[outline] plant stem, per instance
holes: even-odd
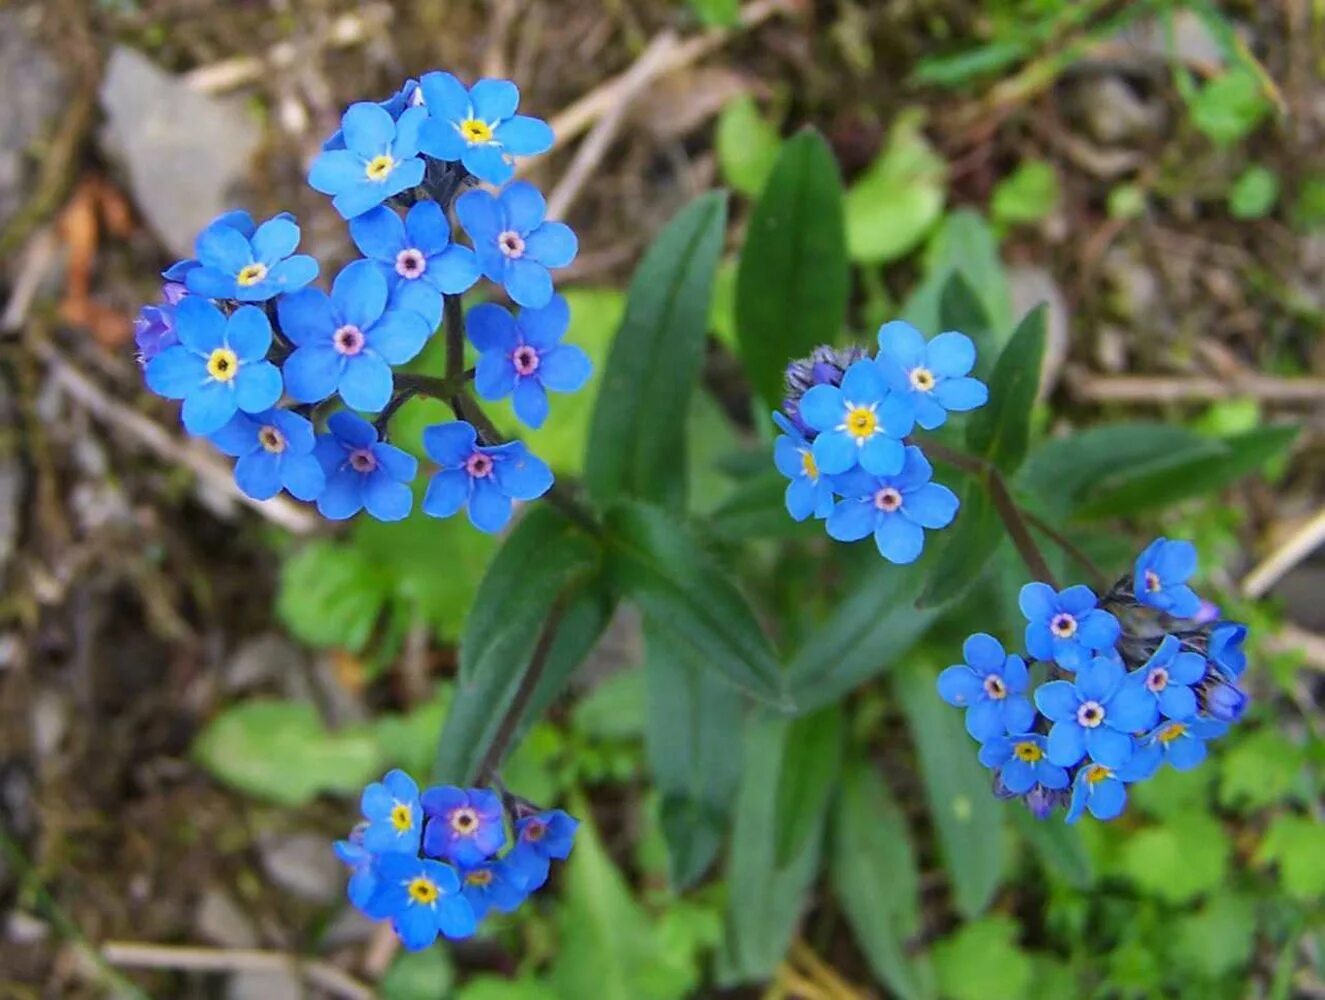
[[[460,295],[445,294],[443,298],[444,308],[444,322],[446,342],[446,374],[448,379],[456,379],[461,375],[464,365],[464,319],[462,299]]]
[[[1044,534],[1091,575],[1096,586],[1102,594],[1109,591],[1108,577],[1098,565],[1067,537],[1038,516],[1028,511],[1022,511],[1027,522],[1034,528]]]

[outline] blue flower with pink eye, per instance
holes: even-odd
[[[398,521],[407,516],[413,504],[413,494],[408,485],[417,474],[417,461],[413,456],[394,446],[381,441],[374,426],[350,411],[337,411],[327,421],[328,433],[319,435],[314,452],[324,471],[326,486],[317,499],[318,511],[331,520],[346,519],[365,509],[375,518],[382,521]]]
[[[251,221],[244,212],[242,218],[227,214],[211,224],[198,236],[195,247],[196,267],[185,261],[169,270],[167,274],[178,274],[177,268],[183,268],[183,279],[189,293],[213,299],[260,302],[303,288],[316,278],[319,268],[314,257],[294,253],[300,240],[300,229],[291,216],[282,214],[265,221],[250,233],[231,224],[235,220],[245,225]]]
[[[1070,780],[1066,769],[1052,763],[1047,756],[1045,736],[1036,733],[1023,732],[1012,735],[997,735],[983,744],[978,755],[981,764],[997,771],[1004,788],[1014,795],[1026,795],[1037,784],[1049,791],[1067,789]]]
[[[966,639],[963,647],[964,663],[948,667],[937,677],[938,694],[950,705],[966,708],[966,729],[981,744],[1012,733],[1030,732],[1036,713],[1026,696],[1030,675],[1024,660],[1016,654],[1007,654],[998,639],[985,633],[976,633]]]
[[[454,869],[439,862],[403,853],[385,853],[376,858],[377,885],[363,912],[373,919],[389,919],[405,948],[413,952],[432,946],[439,934],[452,939],[469,938],[477,928],[477,920],[471,906],[461,893],[459,879]]]
[[[396,120],[388,110],[370,101],[350,105],[342,117],[341,129],[345,148],[325,150],[314,160],[307,181],[315,190],[333,197],[333,206],[344,219],[352,219],[422,182],[425,171],[424,161],[419,156],[419,129],[428,114],[422,107],[407,107]]]
[[[1202,680],[1206,672],[1206,660],[1200,654],[1183,649],[1182,642],[1176,636],[1166,635],[1152,656],[1134,673],[1135,680],[1154,698],[1159,714],[1169,719],[1184,720],[1196,714],[1198,704],[1193,686]]]
[[[1186,582],[1197,569],[1197,557],[1195,548],[1190,541],[1157,538],[1143,551],[1135,563],[1133,589],[1136,599],[1142,604],[1178,618],[1191,618],[1201,610],[1201,599]]]
[[[420,800],[427,818],[423,841],[423,851],[427,856],[452,862],[466,869],[481,865],[498,852],[506,842],[505,816],[501,798],[496,792],[484,789],[464,789],[453,786],[441,786],[427,789]]]
[[[540,119],[516,114],[520,95],[515,83],[500,79],[480,79],[469,89],[449,72],[431,72],[421,77],[419,84],[428,116],[420,134],[420,148],[428,156],[445,161],[459,161],[469,173],[490,184],[501,185],[510,179],[514,172],[513,157],[539,154],[551,148],[554,138],[551,128]]]
[[[910,401],[914,409],[916,424],[927,430],[937,429],[946,422],[948,412],[964,412],[983,406],[988,400],[987,386],[968,375],[975,363],[976,349],[970,338],[958,332],[941,333],[928,342],[916,328],[902,320],[883,324],[878,333],[879,352],[876,361],[890,389],[901,397]]]
[[[507,186],[496,197],[480,188],[460,195],[455,204],[456,215],[472,240],[480,268],[488,279],[503,286],[512,300],[520,306],[537,309],[547,306],[553,295],[553,285],[549,270],[570,265],[579,248],[574,232],[562,222],[545,221],[546,203],[540,192],[528,182],[518,181]]]
[[[286,409],[272,409],[256,414],[236,413],[229,422],[208,438],[221,452],[237,459],[234,475],[236,484],[245,495],[256,500],[268,500],[284,489],[299,500],[314,501],[326,486],[325,473],[313,453],[316,437],[312,424],[306,419]]]
[[[513,511],[513,501],[529,501],[541,496],[552,486],[553,476],[546,463],[530,452],[523,442],[515,441],[495,446],[479,446],[475,429],[466,421],[455,421],[425,428],[423,439],[425,452],[441,467],[428,486],[422,508],[427,515],[440,518],[450,517],[465,509],[472,524],[482,532],[497,533],[508,523]]]
[[[808,389],[799,401],[799,419],[818,433],[813,442],[813,456],[820,472],[826,475],[839,475],[859,466],[869,473],[880,476],[895,475],[903,471],[905,452],[902,440],[913,428],[913,409],[904,399],[890,392],[878,367],[871,359],[854,362],[847,370],[840,385],[818,384]]]
[[[241,306],[228,316],[204,297],[188,296],[177,305],[174,320],[178,342],[162,351],[147,364],[145,375],[148,388],[167,399],[183,400],[182,419],[186,430],[195,435],[209,435],[223,427],[237,412],[260,413],[274,406],[282,394],[281,372],[265,359],[273,338],[270,323],[261,310],[253,306]]]
[[[516,822],[516,844],[506,857],[509,867],[523,878],[526,890],[532,892],[541,887],[548,878],[551,860],[565,860],[570,854],[579,822],[561,809],[553,809],[526,816]]]
[[[826,527],[829,536],[840,541],[856,541],[872,534],[881,555],[894,564],[908,564],[915,561],[923,550],[926,529],[945,528],[955,517],[959,504],[957,496],[945,486],[931,482],[932,469],[919,447],[905,447],[902,469],[894,475],[873,476],[862,467],[832,478],[833,489],[844,498],[834,506],[828,517]],[[816,449],[823,434],[815,441]]]
[[[1148,730],[1159,717],[1155,702],[1142,686],[1131,681],[1121,664],[1102,658],[1097,658],[1078,669],[1074,681],[1056,680],[1041,685],[1034,693],[1035,706],[1053,723],[1046,746],[1048,759],[1058,766],[1071,767],[1086,757],[1109,768],[1118,769],[1132,756],[1135,744],[1130,734]]]
[[[797,521],[803,521],[812,515],[819,519],[826,519],[832,512],[835,499],[833,485],[829,477],[820,474],[813,456],[812,446],[803,436],[791,420],[782,413],[774,412],[771,417],[783,433],[774,442],[774,460],[778,471],[789,479],[784,500],[788,513]]]
[[[560,343],[570,323],[570,308],[562,296],[555,296],[541,309],[524,309],[515,317],[499,305],[487,303],[473,307],[466,316],[466,325],[470,341],[480,353],[476,369],[475,388],[481,398],[492,402],[510,395],[516,415],[524,424],[536,429],[543,425],[549,413],[548,390],[563,393],[575,392],[585,384],[592,372],[592,364],[583,350],[576,346]]]
[[[1116,818],[1125,808],[1127,796],[1127,785],[1150,778],[1160,763],[1160,754],[1151,749],[1141,749],[1125,762],[1115,767],[1096,762],[1086,764],[1079,769],[1073,784],[1066,820],[1069,824],[1077,822],[1087,810],[1097,820],[1106,821]]]
[[[1051,660],[1067,670],[1076,670],[1093,656],[1113,648],[1122,632],[1117,618],[1108,612],[1098,609],[1096,596],[1088,587],[1077,585],[1058,592],[1046,584],[1034,582],[1024,585],[1019,596],[1019,607],[1028,621],[1025,632],[1026,650],[1032,658],[1045,661]]]

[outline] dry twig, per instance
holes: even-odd
[[[1202,376],[1102,376],[1076,369],[1068,369],[1067,384],[1073,397],[1082,401],[1101,403],[1141,403],[1158,404],[1207,401],[1244,396],[1282,403],[1318,403],[1325,400],[1325,378],[1313,377],[1283,378],[1253,373],[1225,379]]]
[[[318,960],[306,960],[285,952],[250,949],[226,949],[165,945],[140,942],[108,941],[102,945],[101,954],[106,961],[113,966],[215,972],[254,971],[291,972],[300,975],[313,985],[336,997],[346,1000],[374,1000],[376,994],[372,989],[330,963]]]
[[[1322,509],[1256,566],[1242,581],[1241,588],[1244,595],[1254,599],[1265,595],[1282,577],[1325,542],[1325,509]]]

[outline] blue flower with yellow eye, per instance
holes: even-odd
[[[967,638],[963,646],[964,663],[948,667],[937,678],[939,695],[950,705],[967,708],[966,727],[972,738],[984,743],[1010,733],[1028,732],[1032,728],[1035,712],[1026,696],[1030,678],[1025,662],[1019,655],[1006,653],[1001,643],[990,634],[976,633]]]
[[[417,951],[431,946],[439,934],[451,939],[471,937],[477,927],[477,920],[469,901],[461,894],[459,879],[454,869],[439,862],[402,853],[385,853],[376,859],[377,885],[363,911],[373,919],[389,919],[406,950]]]
[[[980,764],[997,771],[1005,789],[1014,795],[1025,795],[1037,784],[1050,791],[1068,788],[1069,778],[1066,770],[1048,760],[1044,736],[1036,733],[1024,732],[1013,735],[998,735],[983,744],[979,752]]]
[[[316,190],[333,197],[333,205],[343,218],[352,219],[422,182],[425,171],[424,161],[419,156],[419,129],[428,114],[422,107],[408,107],[395,120],[387,110],[371,102],[360,102],[350,106],[342,117],[343,149],[326,150],[314,159],[307,182]]]
[[[325,473],[313,453],[316,437],[312,424],[304,418],[286,409],[272,409],[258,414],[236,413],[228,423],[208,438],[221,452],[237,459],[234,475],[236,484],[244,494],[255,500],[268,500],[284,489],[299,500],[314,501],[325,487]]]
[[[1197,614],[1201,607],[1201,599],[1186,582],[1197,569],[1197,553],[1191,542],[1157,537],[1141,554],[1135,562],[1133,589],[1136,599],[1142,604],[1178,618],[1189,618]]]
[[[1034,693],[1035,706],[1053,723],[1046,745],[1048,759],[1058,766],[1071,767],[1088,755],[1092,761],[1114,769],[1121,767],[1133,754],[1134,742],[1130,734],[1149,729],[1158,718],[1155,702],[1141,685],[1132,682],[1120,664],[1103,658],[1098,658],[1078,669],[1074,681],[1056,680],[1041,685]]]
[[[857,541],[872,533],[880,554],[894,564],[908,564],[915,561],[923,551],[926,531],[946,527],[955,517],[959,502],[955,494],[945,486],[931,482],[932,469],[919,447],[909,446],[905,448],[903,467],[894,475],[874,476],[861,467],[832,478],[833,489],[844,498],[835,505],[827,520],[826,529],[830,537],[840,541]]]
[[[1077,772],[1073,784],[1066,821],[1075,824],[1087,810],[1098,820],[1109,821],[1121,814],[1126,804],[1128,784],[1147,779],[1153,775],[1160,762],[1160,754],[1152,749],[1141,749],[1119,767],[1113,767],[1098,763],[1086,763]]]
[[[179,342],[156,355],[146,366],[145,375],[148,388],[167,399],[183,400],[182,421],[189,434],[208,435],[220,430],[237,412],[260,413],[272,407],[282,395],[282,373],[265,358],[272,342],[272,327],[263,312],[254,306],[242,306],[228,316],[206,299],[199,296],[187,296],[176,306],[175,327]]]
[[[1247,657],[1243,647],[1248,630],[1245,625],[1234,622],[1220,622],[1211,630],[1208,642],[1207,652],[1209,660],[1227,680],[1235,680],[1241,677],[1247,666]]]
[[[361,795],[361,811],[368,824],[362,832],[363,847],[372,853],[401,852],[417,855],[423,831],[423,818],[418,786],[409,775],[396,768],[384,775],[383,781],[369,784]]]
[[[565,860],[570,854],[579,822],[563,810],[553,809],[520,818],[516,825],[516,843],[505,859],[513,871],[523,878],[526,890],[532,892],[541,887],[548,878],[551,860]]]
[[[970,338],[958,332],[943,332],[927,342],[916,328],[902,321],[893,321],[883,325],[878,332],[879,351],[876,360],[890,389],[902,398],[909,400],[914,408],[916,424],[928,431],[945,424],[948,412],[964,412],[983,406],[988,400],[987,386],[968,375],[975,363],[976,349]]]
[[[1204,761],[1207,755],[1206,742],[1224,736],[1229,729],[1226,724],[1217,720],[1203,717],[1194,717],[1183,720],[1167,719],[1144,737],[1143,745],[1159,750],[1163,759],[1180,771],[1191,770]]]
[[[467,868],[481,865],[498,852],[506,841],[505,816],[500,795],[487,789],[464,789],[453,786],[440,786],[426,789],[421,800],[427,819],[423,843],[424,853],[430,857],[446,860]]]
[[[510,298],[520,306],[536,309],[546,306],[553,297],[553,285],[549,270],[570,265],[579,248],[574,232],[564,223],[545,220],[546,203],[540,192],[528,182],[518,181],[505,187],[497,197],[479,188],[460,195],[455,204],[456,215],[472,240],[480,268],[488,279],[503,286]]]
[[[503,858],[460,870],[461,893],[470,904],[480,922],[492,908],[504,913],[511,913],[519,907],[528,896],[524,876],[511,867],[507,859]]]
[[[422,105],[422,94],[418,87],[418,82],[411,77],[397,91],[384,100],[376,102],[377,106],[386,111],[394,120],[398,120],[407,108]],[[339,128],[321,145],[324,151],[346,148],[343,130]]]
[[[818,433],[813,442],[813,455],[821,474],[839,475],[859,466],[872,475],[887,476],[902,473],[906,452],[901,439],[912,430],[914,420],[912,407],[902,398],[890,392],[878,367],[873,360],[863,359],[853,363],[844,374],[840,385],[818,384],[808,389],[799,401],[799,418]]]
[[[198,262],[184,272],[183,279],[190,293],[214,299],[259,302],[303,288],[316,278],[320,268],[313,257],[294,253],[301,238],[300,228],[287,213],[269,219],[248,233],[229,224],[228,215],[212,223],[198,235],[195,247]]]
[[[821,475],[815,462],[812,447],[788,417],[775,411],[772,415],[774,421],[783,432],[774,442],[774,463],[779,472],[790,480],[785,492],[785,506],[794,520],[803,521],[812,515],[819,519],[825,519],[832,513],[835,496],[832,482],[828,477]]]
[[[1135,673],[1136,680],[1154,699],[1160,715],[1170,719],[1183,720],[1195,715],[1198,705],[1193,687],[1202,680],[1206,672],[1206,660],[1197,653],[1183,650],[1182,642],[1174,635],[1166,635],[1153,655]]]
[[[539,154],[551,148],[554,138],[551,128],[540,119],[515,113],[521,97],[515,83],[500,79],[480,79],[469,89],[449,72],[431,72],[421,77],[419,84],[428,116],[420,134],[420,149],[429,156],[444,161],[459,161],[469,173],[490,184],[501,185],[511,178],[514,172],[513,157]]]
[[[207,227],[223,226],[236,230],[244,237],[251,240],[257,230],[257,224],[248,211],[240,209],[225,212],[214,219]],[[184,283],[189,272],[202,264],[195,258],[179,260],[162,272],[162,276],[169,282]],[[280,212],[272,219],[296,222],[295,216],[288,212]]]
[[[407,452],[380,440],[376,427],[350,411],[337,411],[327,421],[327,434],[319,435],[313,452],[324,470],[327,485],[317,498],[318,511],[330,520],[347,519],[365,508],[372,517],[382,521],[397,521],[407,516],[413,504],[413,494],[408,485],[417,474],[417,460]]]
[[[1036,660],[1053,661],[1066,670],[1075,670],[1094,655],[1111,649],[1118,640],[1121,630],[1118,620],[1108,612],[1098,609],[1096,596],[1088,587],[1077,585],[1058,592],[1046,584],[1035,582],[1024,585],[1019,596],[1019,608],[1028,621],[1025,632],[1026,651]]]
[[[466,421],[455,421],[427,427],[423,437],[425,451],[440,467],[427,489],[421,509],[431,517],[447,518],[466,508],[471,525],[486,533],[497,533],[508,523],[513,511],[513,501],[529,501],[541,496],[552,486],[553,476],[546,463],[531,453],[523,442],[515,441],[495,446],[479,446],[475,429]]]

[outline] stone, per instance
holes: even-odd
[[[345,878],[344,869],[333,853],[331,842],[323,835],[308,833],[296,833],[282,837],[274,837],[262,844],[260,853],[263,867],[271,881],[299,898],[318,904],[328,904],[339,898],[344,889]]]
[[[0,115],[0,230],[4,229],[22,205],[30,191],[35,172],[30,151],[55,128],[56,118],[68,99],[68,81],[55,56],[38,43],[30,21],[39,13],[39,7],[8,6],[0,11],[0,92],[5,95],[4,113]]]
[[[195,914],[195,930],[201,938],[214,945],[229,948],[257,948],[260,942],[259,933],[254,923],[239,905],[223,890],[213,887],[206,890]]]

